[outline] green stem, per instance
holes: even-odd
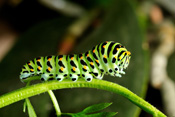
[[[52,90],[49,90],[48,92],[50,96],[56,111],[57,116],[61,116],[61,111],[59,107],[59,105],[55,96]]]
[[[141,98],[130,91],[126,88],[114,83],[107,81],[95,79],[94,78],[91,82],[81,81],[74,82],[70,81],[64,81],[60,82],[56,81],[52,81],[41,83],[34,85],[25,87],[9,93],[4,95],[0,97],[0,108],[1,108],[8,105],[31,96],[37,95],[44,92],[51,90],[69,88],[80,88],[84,87],[101,89],[113,92],[121,95],[125,97],[132,102],[147,112],[151,114],[156,117],[156,116],[161,117],[166,117],[166,115],[165,115],[153,106]]]

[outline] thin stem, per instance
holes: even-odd
[[[54,107],[56,111],[57,116],[61,116],[61,111],[59,107],[59,105],[55,96],[52,90],[49,90],[48,92],[50,96],[53,103]]]
[[[121,95],[125,97],[132,102],[147,112],[153,115],[153,116],[166,117],[166,115],[165,115],[153,106],[135,94],[130,91],[126,88],[114,83],[107,81],[95,79],[94,79],[90,82],[82,81],[80,80],[76,82],[68,81],[65,80],[65,81],[60,82],[56,81],[52,81],[41,83],[34,85],[22,88],[4,95],[0,97],[0,108],[26,98],[29,97],[51,90],[69,88],[78,88],[82,87],[95,88],[110,91]]]
[[[28,98],[27,97],[24,101],[23,108],[23,112],[26,112],[27,102],[29,102],[31,104]],[[30,85],[30,80],[28,83],[27,81],[26,87]]]

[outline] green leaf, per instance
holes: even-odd
[[[106,108],[112,104],[113,103],[99,103],[101,104],[96,104],[88,107],[83,110],[82,112],[85,113],[91,113],[102,110]]]
[[[25,100],[27,106],[29,117],[37,117],[37,116],[31,103],[29,99],[28,98],[26,99]]]
[[[112,117],[118,113],[116,112],[99,112],[101,113],[89,114],[88,115],[83,113],[80,114],[80,113],[73,114],[70,116],[75,117]]]
[[[80,113],[63,113],[62,115],[74,117],[111,117],[117,114],[117,112],[101,112],[99,113],[90,114]]]
[[[84,116],[85,117],[111,117],[117,114],[117,112],[99,112],[101,113],[97,113]]]
[[[99,111],[100,111],[110,106],[112,103],[99,103],[101,104],[96,104],[88,107],[86,108],[82,111],[78,113],[64,113],[61,115],[65,115],[75,117],[111,117],[117,114],[117,112],[105,112],[93,113]],[[89,114],[92,113],[94,114]]]

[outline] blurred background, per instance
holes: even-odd
[[[19,75],[23,64],[36,57],[41,56],[76,53],[83,53],[100,43],[109,40],[122,43],[132,54],[131,61],[126,73],[122,78],[118,78],[105,75],[104,80],[112,81],[126,87],[130,90],[146,100],[170,117],[175,117],[175,70],[174,36],[175,6],[174,8],[175,0],[157,0],[153,1],[145,0],[135,0],[131,1],[127,0],[72,0],[0,0],[0,81],[0,95],[7,93],[25,86],[25,83],[20,82]],[[76,113],[80,111],[86,107],[94,104],[106,102],[113,102],[112,106],[111,106],[104,111],[118,112],[117,116],[122,117],[151,117],[151,115],[145,112],[130,102],[122,96],[105,91],[94,89],[70,89],[54,90],[62,112]],[[38,116],[43,117],[47,117],[56,116],[52,103],[47,93],[29,98]],[[28,114],[23,112],[23,100],[0,109],[0,117],[21,116],[28,116]]]

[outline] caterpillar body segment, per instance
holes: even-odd
[[[69,78],[73,81],[77,81],[79,77],[80,78],[84,78],[87,81],[91,81],[93,78],[102,79],[105,73],[113,76],[121,77],[121,74],[125,74],[126,73],[122,70],[127,68],[131,57],[131,53],[123,46],[119,43],[114,42],[110,41],[99,44],[90,50],[84,53],[80,54],[63,55],[39,57],[32,60],[28,62],[24,65],[20,74],[20,79],[25,82],[30,80],[32,76],[39,76],[39,77],[42,81],[55,80],[61,81],[65,78]]]

